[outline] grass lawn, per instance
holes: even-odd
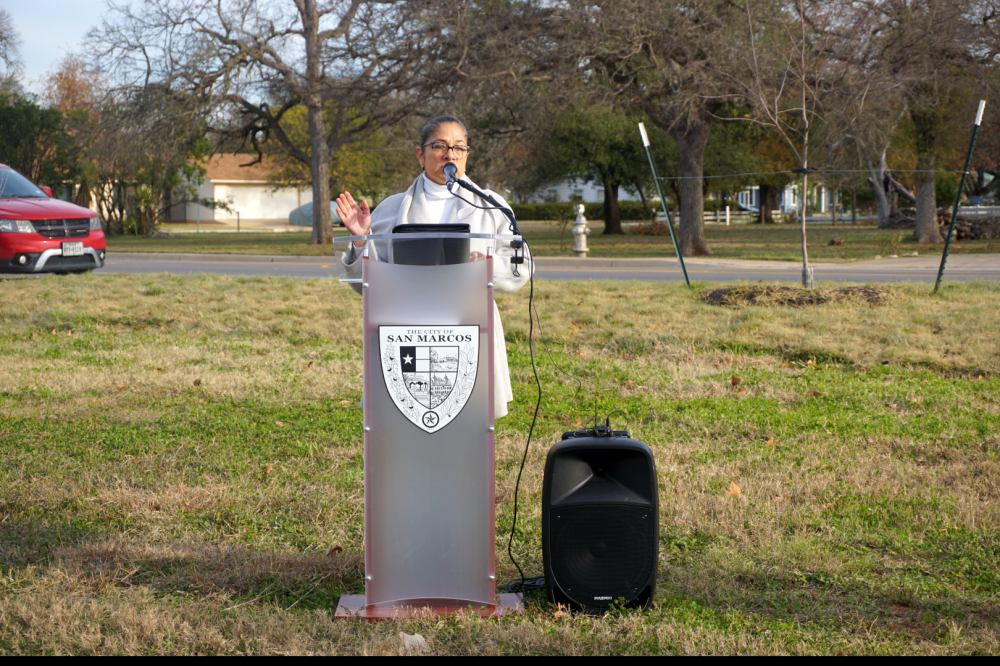
[[[996,330],[1000,286],[993,282],[947,283],[936,297],[923,284],[886,286],[883,306],[849,300],[804,308],[709,305],[677,283],[544,283],[535,295],[546,343],[535,342],[545,401],[524,477],[515,550],[528,574],[541,574],[540,497],[543,456],[562,431],[588,423],[595,410],[652,447],[658,467],[661,515],[658,587],[653,609],[598,618],[567,615],[531,592],[526,615],[497,621],[458,618],[365,624],[331,621],[338,595],[363,591],[360,298],[335,281],[164,275],[86,275],[0,281],[0,603],[0,654],[395,654],[400,632],[421,633],[436,654],[683,654],[694,653],[997,654],[1000,650],[1000,347]],[[505,554],[517,469],[534,406],[524,292],[500,297],[516,397],[510,416],[497,422],[497,577],[503,582],[517,573]]]
[[[178,252],[326,256],[332,254],[332,247],[308,245],[309,232],[267,232],[207,233],[199,234],[175,234],[168,238],[111,237],[108,241],[109,250],[123,252]],[[914,253],[940,255],[941,245],[920,245],[911,240],[912,231],[881,230],[871,226],[843,226],[817,225],[809,229],[809,259],[818,262],[843,262]],[[728,258],[801,261],[799,230],[792,225],[742,225],[729,227],[710,225],[706,227],[706,236],[714,256]],[[588,238],[591,257],[674,257],[674,250],[669,236],[645,236],[629,234],[616,236],[601,236],[602,223],[591,222],[592,232]],[[536,256],[572,256],[573,237],[568,226],[562,232],[558,224],[523,222],[524,232]],[[952,242],[952,253],[1000,253],[1000,239]],[[843,240],[843,245],[828,245],[833,238]],[[345,231],[335,228],[334,235],[346,235]]]

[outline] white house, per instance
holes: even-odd
[[[812,199],[816,206],[815,212],[823,213],[830,212],[838,196],[837,191],[822,185],[817,185],[810,189],[814,194]],[[797,188],[797,183],[789,183],[779,195],[779,209],[781,213],[795,212],[799,210],[800,204]],[[760,195],[758,186],[753,186],[737,193],[735,198],[743,207],[760,209]]]
[[[215,210],[192,203],[171,208],[170,219],[176,221],[216,220],[221,221],[237,219],[237,211],[241,220],[287,220],[291,211],[311,199],[311,191],[293,187],[275,188],[267,181],[275,166],[266,156],[262,162],[249,166],[240,166],[252,162],[255,156],[243,154],[223,154],[214,156],[204,165],[207,171],[205,182],[199,187],[198,198],[228,201],[233,212],[222,209]]]
[[[586,182],[573,179],[569,179],[544,186],[529,196],[521,199],[519,203],[564,202],[580,201],[587,202],[604,202],[604,188],[598,182]],[[836,191],[821,185],[810,186],[816,206],[816,212],[824,213],[829,212],[837,195]],[[779,197],[779,210],[783,213],[798,211],[800,206],[796,182],[787,185]],[[750,208],[759,208],[760,200],[758,187],[754,186],[736,193],[735,197],[742,206]],[[641,201],[637,192],[623,187],[619,191],[619,201]],[[655,192],[647,199],[654,203],[659,200]]]
[[[518,203],[571,202],[576,201],[589,202],[604,202],[604,187],[598,182],[586,182],[574,179],[567,179],[540,188],[530,195],[521,199]],[[623,187],[619,191],[619,201],[640,201],[638,193]]]

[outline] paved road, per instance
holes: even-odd
[[[338,276],[334,257],[287,257],[218,255],[110,253],[107,264],[99,273],[147,273],[164,272],[177,274],[210,273],[247,276],[266,275],[315,278]],[[613,259],[540,258],[537,262],[537,276],[541,279],[564,280],[611,280],[678,281],[683,280],[678,261],[666,259]],[[814,264],[815,278],[820,281],[853,282],[931,281],[935,279],[940,258],[928,256],[896,258],[846,264]],[[710,282],[730,282],[738,280],[800,282],[801,265],[791,262],[755,261],[707,258],[688,259],[686,264],[691,281]],[[945,277],[952,280],[989,279],[1000,280],[1000,255],[956,255],[949,258]]]

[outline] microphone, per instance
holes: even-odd
[[[450,191],[452,186],[457,180],[457,166],[453,162],[449,162],[444,165],[443,170],[446,177],[446,188]]]

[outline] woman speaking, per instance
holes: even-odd
[[[364,200],[359,205],[348,191],[336,198],[338,215],[351,235],[390,234],[398,225],[415,224],[468,224],[471,234],[510,234],[507,218],[489,203],[466,191],[462,193],[469,201],[457,197],[448,190],[444,166],[450,162],[457,166],[457,177],[471,183],[464,175],[470,150],[467,130],[462,122],[450,115],[433,118],[423,129],[416,155],[423,172],[406,191],[386,198],[372,213]],[[494,410],[496,419],[507,414],[507,403],[513,399],[501,320],[494,302]],[[528,281],[533,264],[526,250],[524,264],[519,267],[519,279],[495,281],[494,291],[510,292],[519,289]],[[494,277],[513,278],[514,274],[509,257],[494,256]],[[358,256],[353,247],[344,259],[348,274],[355,275],[361,272]],[[504,206],[505,202],[497,193],[485,191]]]

